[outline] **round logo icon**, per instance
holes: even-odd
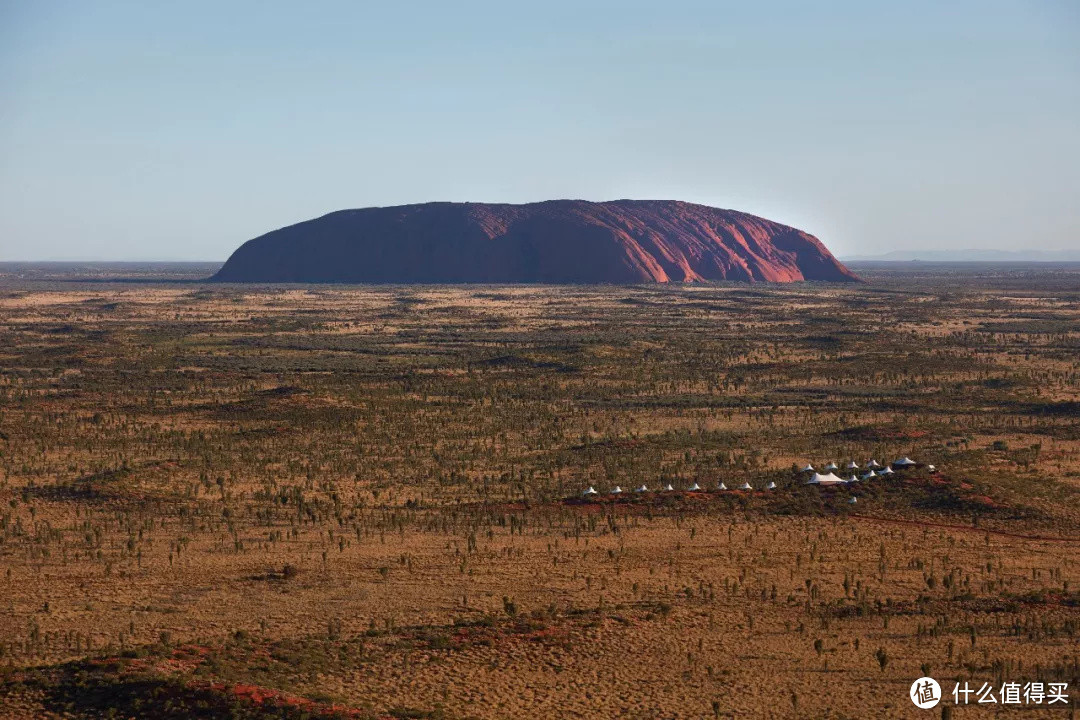
[[[939,683],[931,677],[922,677],[913,682],[910,689],[909,695],[913,703],[920,709],[929,709],[934,707],[941,701],[941,689]]]

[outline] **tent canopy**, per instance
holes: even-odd
[[[831,472],[826,474],[815,473],[807,482],[807,484],[814,484],[827,486],[832,485],[841,484],[846,481],[842,479]]]

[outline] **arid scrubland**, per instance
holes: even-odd
[[[7,280],[0,284],[0,717],[233,717],[486,718],[941,717],[912,705],[907,688],[921,675],[937,677],[951,706],[954,683],[1057,682],[1080,683],[1080,282],[1073,272],[984,275],[875,275],[859,286],[532,287],[249,286]],[[792,466],[902,457],[936,465],[838,488],[806,487]],[[1021,706],[1022,717],[1066,717],[1071,706]],[[949,709],[957,719],[993,713],[973,704]],[[731,489],[749,481],[754,492],[715,492],[721,480]],[[579,497],[590,484],[602,494],[593,502]],[[683,492],[697,481],[708,493]]]

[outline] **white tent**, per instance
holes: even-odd
[[[831,472],[827,474],[822,474],[816,473],[808,480],[806,484],[813,484],[827,486],[839,484],[843,484],[845,481]]]
[[[742,486],[740,486],[739,490],[751,490],[753,489],[751,485],[747,482],[744,482]]]
[[[852,496],[849,501],[849,504],[857,504],[857,497],[853,496]]]
[[[722,481],[717,488],[720,491],[724,491],[728,489],[725,484]]]
[[[802,468],[800,472],[815,472],[814,468],[811,464],[807,464],[806,466]]]
[[[620,486],[617,485],[612,491],[611,489],[611,494],[614,495],[620,494],[623,492]]]
[[[931,473],[935,473],[937,470],[935,465],[931,464],[927,466],[927,468]]]
[[[665,492],[669,492],[674,490],[674,489],[670,483],[669,483],[665,485],[663,489]]]
[[[862,476],[862,480],[868,480],[872,478],[879,476],[874,470],[870,470],[870,471],[866,473]]]
[[[597,495],[598,493],[595,489],[594,487],[590,486],[583,492],[583,496]]]
[[[847,464],[846,468],[850,470],[854,470],[859,468],[859,465],[853,460]]]
[[[837,470],[838,466],[833,462],[829,462],[824,469],[825,472],[831,472]]]
[[[890,475],[894,474],[894,471],[889,467],[887,467],[878,474],[884,476],[886,475]]]
[[[638,493],[643,493],[648,492],[648,487],[644,484],[643,484],[634,491]]]
[[[765,489],[768,490],[772,490],[777,488],[775,487],[777,487],[775,482],[769,482]]]
[[[697,482],[694,482],[690,488],[689,487],[688,491],[693,492],[698,492],[702,490],[702,489]]]
[[[882,467],[875,459],[870,459],[866,465],[868,468],[875,469]]]
[[[854,474],[853,475],[845,481],[850,484],[859,482],[859,480]]]
[[[902,467],[910,467],[916,465],[915,461],[912,460],[906,456],[892,463],[892,465]]]

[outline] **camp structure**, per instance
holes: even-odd
[[[621,494],[623,492],[620,486],[616,485],[615,488],[610,491],[610,494],[615,495]]]
[[[859,481],[858,477],[853,474],[853,475],[845,480],[846,483],[850,484],[859,482]]]
[[[892,466],[903,469],[913,467],[917,463],[906,456],[905,456],[900,459],[892,463]]]
[[[807,472],[811,473],[815,472],[815,468],[810,464],[808,464],[800,470],[800,472],[807,473]]]
[[[874,459],[870,459],[866,465],[866,467],[873,469],[881,468],[881,465]]]
[[[720,491],[724,491],[728,490],[727,486],[722,482],[721,481],[717,489]]]
[[[694,482],[690,488],[688,488],[689,493],[690,492],[697,492],[702,491],[702,489],[697,482]]]
[[[855,470],[859,469],[860,466],[853,460],[847,464],[846,468],[849,470]]]
[[[838,466],[833,462],[829,462],[824,468],[824,472],[832,472],[838,469]]]
[[[844,483],[845,481],[831,472],[827,474],[816,473],[805,483],[823,486],[830,486]]]
[[[662,488],[666,492],[670,492],[674,490],[673,486],[669,483]]]
[[[751,490],[753,489],[751,485],[747,482],[744,482],[742,486],[740,486],[739,490]]]
[[[871,470],[866,473],[862,475],[862,480],[868,480],[878,476],[878,474],[873,470]]]
[[[934,473],[937,472],[936,466],[932,464],[931,464],[927,466],[927,468],[930,473]]]
[[[598,491],[592,486],[590,486],[582,493],[583,497],[586,497],[598,494]]]
[[[777,488],[775,487],[777,487],[775,482],[770,481],[766,487],[765,489],[768,490],[772,490]]]
[[[643,493],[648,492],[648,487],[644,484],[641,485],[634,491],[638,493]]]
[[[886,468],[882,470],[878,475],[885,476],[894,474],[894,472],[890,467],[886,467]]]
[[[848,504],[857,504],[857,497],[853,496],[852,496],[848,502],[850,503]]]

